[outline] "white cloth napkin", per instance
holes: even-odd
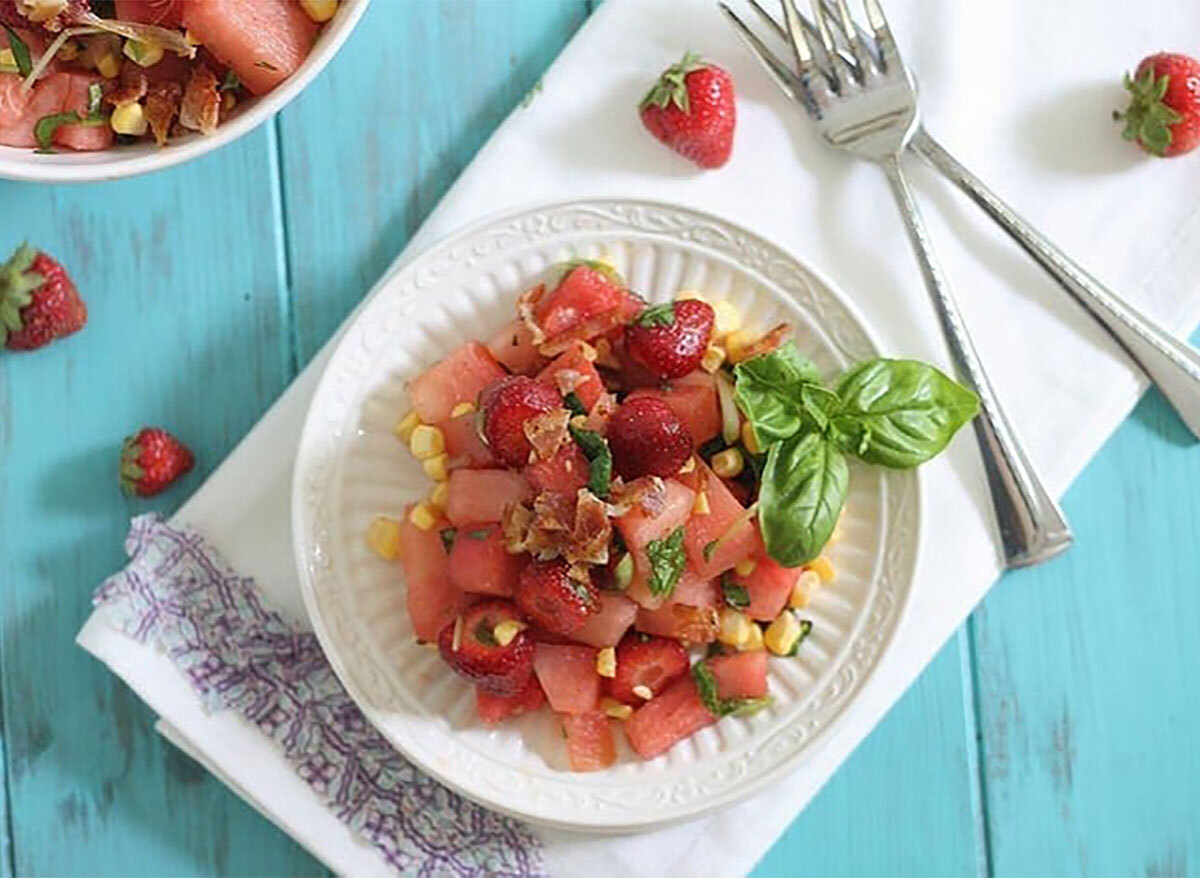
[[[710,0],[606,0],[547,73],[540,94],[506,121],[443,200],[405,253],[413,253],[481,215],[534,203],[600,195],[676,202],[720,214],[776,241],[833,278],[865,314],[889,353],[947,363],[914,260],[880,172],[827,149],[736,40]],[[936,0],[888,0],[887,9],[902,49],[920,80],[927,127],[1037,225],[1118,292],[1181,334],[1200,317],[1200,158],[1150,160],[1122,140],[1108,113],[1123,102],[1119,75],[1153,50],[1200,46],[1200,6],[1157,0],[1132,17],[1120,0],[1016,0],[1003,4]],[[925,469],[924,541],[911,612],[894,648],[831,739],[773,791],[693,823],[638,836],[602,839],[541,829],[547,868],[555,874],[742,874],[754,864],[915,678],[996,579],[1000,569],[983,476],[970,431],[965,431],[946,456]],[[1005,405],[1049,487],[1060,494],[1130,409],[1145,384],[1106,335],[957,195],[914,160],[910,162],[932,234]],[[161,717],[160,730],[333,869],[350,874],[379,873],[383,861],[322,806],[264,736],[231,712],[208,714],[169,660],[93,616],[78,640],[128,682]],[[289,524],[290,461],[327,346],[175,519],[203,532],[239,572],[252,577],[276,604],[302,623],[304,612],[292,563]],[[635,106],[652,78],[688,48],[726,65],[737,83],[739,120],[733,159],[720,171],[700,173],[653,141],[640,127]]]

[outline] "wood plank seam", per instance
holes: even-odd
[[[281,115],[277,114],[269,123],[269,141],[272,206],[275,229],[276,258],[278,263],[280,319],[283,327],[283,336],[286,341],[282,352],[284,373],[289,386],[299,371],[299,341],[296,320],[292,266],[289,216],[287,195],[282,172],[285,160],[281,124]]]
[[[986,772],[986,757],[980,723],[982,718],[974,629],[974,615],[972,614],[956,635],[962,666],[961,678],[963,689],[963,710],[968,735],[967,748],[976,830],[976,844],[979,874],[991,877],[994,872],[988,802],[989,795]]]

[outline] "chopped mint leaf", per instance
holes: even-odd
[[[457,532],[455,528],[445,528],[439,532],[444,548],[448,552],[452,549],[457,535]]]
[[[489,532],[486,528],[472,530],[467,532],[466,536],[471,539],[481,541],[487,539]]]
[[[15,32],[12,28],[5,24],[3,26],[7,36],[9,47],[13,55],[20,75],[24,77],[29,75],[32,70],[32,62],[28,46]]]
[[[647,544],[647,554],[650,564],[650,573],[648,585],[651,594],[660,597],[669,597],[673,592],[682,574],[686,561],[685,553],[683,548],[684,528],[680,526],[664,539],[652,540]]]
[[[574,440],[590,463],[588,489],[599,499],[606,500],[610,492],[613,462],[611,452],[605,438],[598,432],[570,426],[569,431]]]
[[[749,605],[751,601],[747,588],[734,580],[727,571],[721,578],[721,586],[724,600],[727,605],[736,609],[743,609]]]
[[[574,415],[587,415],[588,411],[586,406],[575,392],[571,391],[564,398],[565,407]]]
[[[219,91],[230,91],[237,90],[241,85],[240,79],[234,70],[231,68],[227,70],[219,87]]]
[[[810,620],[800,620],[800,633],[795,643],[792,648],[786,655],[790,657],[796,655],[801,645],[808,637],[811,633],[814,623]]]

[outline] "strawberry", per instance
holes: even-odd
[[[618,473],[628,481],[648,474],[664,477],[675,475],[692,454],[693,442],[689,432],[671,408],[659,398],[646,396],[628,399],[620,405],[610,420],[607,429],[607,436],[615,467]]]
[[[645,687],[655,696],[687,671],[690,665],[688,652],[677,640],[642,634],[629,634],[622,639],[616,649],[616,674],[609,682],[609,693],[615,699],[627,704],[640,704],[646,699],[634,691],[635,687]]]
[[[18,247],[10,258],[0,269],[0,341],[11,350],[34,350],[80,330],[87,322],[87,309],[65,269],[50,256],[26,243]]]
[[[580,581],[568,575],[569,565],[561,558],[549,561],[531,560],[522,571],[515,592],[516,603],[530,618],[533,623],[551,634],[570,635],[581,629],[588,617],[599,609],[598,593],[590,581]]]
[[[555,390],[526,376],[515,375],[501,378],[484,388],[480,395],[480,407],[484,436],[494,456],[502,463],[511,467],[522,467],[528,462],[532,449],[524,430],[524,424],[530,418],[560,407],[563,400]]]
[[[668,68],[642,100],[639,109],[643,124],[657,139],[702,168],[710,169],[721,167],[730,157],[736,120],[736,113],[733,82],[728,73],[720,67],[705,62],[692,53],[687,53],[680,62]]]
[[[514,605],[504,600],[488,600],[469,607],[454,623],[446,625],[438,635],[438,647],[443,660],[459,675],[475,683],[480,692],[499,697],[510,698],[523,692],[529,683],[533,670],[534,643],[525,630],[519,631],[507,645],[501,645],[494,633],[497,626],[503,621],[522,621],[522,616]]]
[[[1113,112],[1114,120],[1124,121],[1123,138],[1135,141],[1147,152],[1160,157],[1173,157],[1189,152],[1200,145],[1200,61],[1182,54],[1162,52],[1143,59],[1132,77],[1126,73],[1124,83],[1131,95],[1130,105],[1123,113]]]
[[[536,677],[532,675],[524,689],[512,696],[495,696],[476,686],[476,708],[478,716],[486,723],[492,724],[537,710],[546,702],[545,695]]]
[[[698,368],[711,339],[716,314],[712,307],[703,301],[688,299],[647,308],[626,329],[626,347],[632,357],[661,380],[683,377]]]
[[[144,428],[135,435],[125,439],[120,461],[120,480],[123,491],[132,496],[150,497],[159,494],[179,478],[191,470],[194,464],[194,457],[191,451],[168,432],[158,428]]]

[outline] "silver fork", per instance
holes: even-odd
[[[1033,227],[942,146],[919,121],[908,147],[956,185],[1062,286],[1090,314],[1095,318],[1158,387],[1191,432],[1200,438],[1200,351],[1181,341],[1119,297],[1059,249],[1048,238]],[[768,50],[728,8],[724,7],[739,33],[785,92],[815,112],[794,72]],[[830,0],[818,0],[844,45],[855,44],[862,50],[871,45],[871,37],[860,28],[847,29],[846,22],[830,8]],[[825,71],[832,71],[833,64],[823,46],[817,27],[802,14],[799,19],[817,53],[816,62]],[[755,0],[747,1],[779,37],[788,41],[787,31]],[[860,77],[857,57],[839,47],[839,62]],[[871,57],[879,58],[878,46]]]
[[[847,38],[853,62],[838,52],[830,22],[833,15],[819,0],[812,2],[817,31],[811,37],[793,0],[782,0],[784,30],[795,56],[795,71],[775,57],[725,3],[719,5],[777,80],[806,106],[822,137],[832,146],[879,165],[885,173],[901,212],[957,373],[979,393],[982,411],[974,424],[1000,534],[1005,564],[1009,567],[1028,566],[1048,559],[1069,547],[1073,536],[1057,504],[1046,490],[1022,448],[996,397],[935,254],[899,160],[920,126],[915,84],[900,55],[878,0],[862,0],[875,45],[862,38],[844,0],[835,0],[836,26]],[[827,61],[825,67],[817,63],[818,52]]]

